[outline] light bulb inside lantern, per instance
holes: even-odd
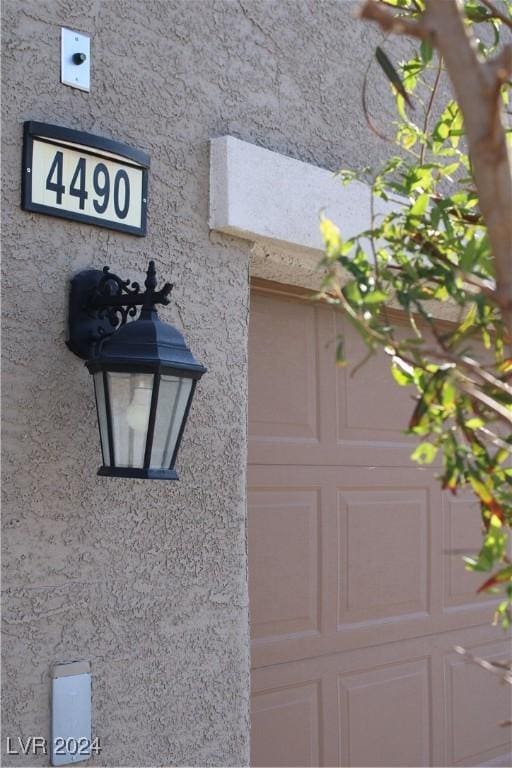
[[[139,432],[145,431],[148,423],[149,413],[151,403],[152,391],[152,387],[146,387],[144,380],[139,380],[136,384],[131,402],[127,408],[125,414],[127,423],[134,431]]]

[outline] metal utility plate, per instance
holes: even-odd
[[[89,759],[91,755],[91,676],[89,662],[85,661],[54,665],[52,672],[52,732],[51,751],[52,765],[56,766],[71,764]]]
[[[90,77],[91,69],[90,46],[90,37],[75,31],[65,28],[61,28],[61,82],[66,85],[88,92],[90,91]],[[85,54],[86,58],[82,63],[78,64],[74,62],[73,57],[76,54]]]

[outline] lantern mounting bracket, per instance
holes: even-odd
[[[110,267],[106,266],[101,270],[83,270],[72,278],[69,305],[69,335],[66,344],[73,353],[86,360],[90,360],[94,355],[98,344],[104,339],[112,335],[131,318],[136,318],[138,306],[145,310],[153,311],[156,304],[166,305],[170,303],[169,295],[174,285],[167,282],[160,290],[156,290],[157,285],[155,265],[153,259],[149,263],[145,283],[146,291],[141,291],[140,285],[137,281],[124,280],[110,272]]]

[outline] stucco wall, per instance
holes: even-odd
[[[186,765],[240,765],[248,761],[249,725],[248,617],[245,516],[246,408],[249,243],[208,232],[208,139],[226,133],[330,169],[376,162],[384,148],[365,127],[360,106],[361,73],[379,34],[351,19],[352,2],[281,0],[276,2],[97,0],[9,0],[3,3],[3,418],[3,736],[19,737],[49,735],[50,666],[56,661],[89,658],[93,672],[93,733],[101,739],[103,752],[93,763],[113,766]],[[140,279],[148,257],[154,258],[161,277],[175,281],[172,304],[161,316],[182,328],[195,354],[210,370],[200,383],[178,461],[180,483],[97,478],[100,456],[91,382],[83,365],[64,346],[68,280],[79,268],[109,264],[121,275]],[[148,236],[142,240],[93,227],[24,212],[19,208],[22,122],[31,118],[116,138],[151,153]],[[84,31],[92,36],[92,87],[89,95],[59,84],[60,26]],[[45,757],[2,757],[6,765],[45,765]],[[375,96],[377,112],[386,110],[385,96]]]

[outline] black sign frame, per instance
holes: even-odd
[[[148,154],[118,141],[88,133],[54,125],[33,121],[25,121],[24,126],[22,165],[22,195],[21,206],[23,210],[34,212],[89,224],[142,237],[147,234],[148,182],[150,159]],[[105,158],[103,151],[127,160],[129,164],[133,164],[139,167],[142,173],[141,226],[137,227],[68,210],[63,210],[33,202],[32,197],[32,183],[33,145],[35,139],[64,149],[78,151],[82,154]],[[116,158],[107,158],[115,162]]]

